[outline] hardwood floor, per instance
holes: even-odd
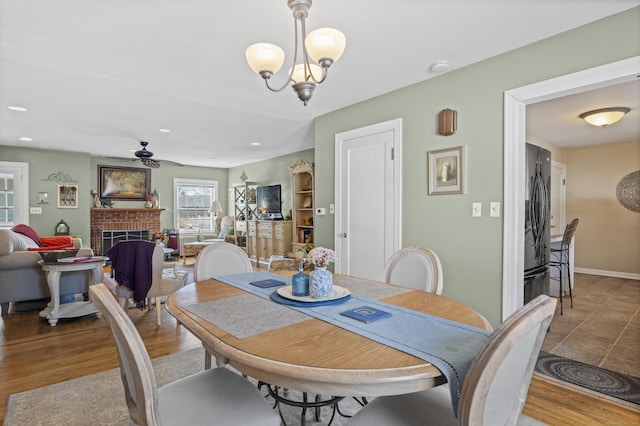
[[[4,417],[7,401],[10,394],[36,388],[111,369],[118,366],[117,356],[110,330],[104,319],[98,319],[94,316],[68,320],[60,320],[56,327],[50,327],[46,321],[38,316],[37,311],[2,316],[0,322],[0,417]],[[543,378],[534,377],[525,406],[524,414],[551,425],[622,424],[640,424],[640,411],[636,406],[626,407],[622,404],[612,403],[612,399],[589,394],[578,389],[551,382]],[[143,312],[133,309],[130,315],[142,337],[152,358],[201,346],[199,342],[164,310],[162,316],[162,326],[156,327],[155,312]]]

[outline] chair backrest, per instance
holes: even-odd
[[[133,323],[117,302],[110,290],[103,284],[95,284],[90,287],[90,293],[93,303],[98,307],[109,324],[116,343],[120,366],[121,376],[125,391],[125,396],[131,420],[138,425],[159,425],[157,387],[151,362],[143,342]]]
[[[570,245],[573,238],[579,222],[579,218],[574,218],[565,228],[565,230],[563,234],[562,244],[562,248],[568,247]]]
[[[443,275],[441,263],[437,255],[431,249],[420,247],[406,247],[394,253],[385,265],[384,276],[384,282],[422,290],[440,295],[443,289]]]
[[[253,270],[251,263],[246,253],[239,247],[229,243],[223,242],[215,242],[201,250],[196,259],[194,270],[194,277],[195,281],[200,281],[214,277],[245,272],[252,272]]]
[[[505,424],[516,424],[524,405],[528,389],[538,355],[555,310],[556,299],[545,295],[540,295],[510,316],[491,336],[487,343],[475,358],[467,372],[463,386],[458,411],[458,420],[460,425]]]

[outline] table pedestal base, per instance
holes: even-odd
[[[303,400],[299,401],[293,400],[279,394],[280,387],[267,384],[263,382],[259,382],[258,385],[259,390],[263,386],[265,386],[269,394],[275,401],[274,408],[278,408],[279,413],[283,424],[286,425],[285,421],[279,408],[280,403],[301,408],[302,408],[301,417],[301,425],[305,426],[306,413],[307,409],[314,409],[314,418],[316,422],[320,421],[320,409],[325,406],[331,406],[333,411],[330,419],[327,425],[331,425],[336,413],[343,417],[352,417],[342,413],[338,403],[345,398],[343,397],[332,397],[329,399],[322,400],[320,395],[316,395],[313,401],[309,401],[307,392],[303,392]],[[287,390],[283,390],[283,394],[286,394]]]

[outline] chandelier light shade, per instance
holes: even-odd
[[[623,107],[613,107],[609,108],[605,108],[584,112],[578,116],[583,119],[588,123],[594,126],[601,127],[605,127],[614,124],[623,118],[625,114],[629,112],[631,108]]]
[[[328,68],[342,56],[346,45],[346,38],[341,31],[331,28],[321,28],[313,31],[307,35],[306,30],[306,19],[313,0],[287,0],[288,7],[292,10],[294,21],[294,33],[295,41],[292,65],[289,69],[288,78],[280,88],[273,88],[269,83],[270,78],[281,69],[284,61],[284,51],[278,46],[267,43],[256,43],[246,48],[245,55],[250,68],[264,79],[267,87],[272,91],[277,92],[282,91],[289,83],[305,106],[312,96],[317,84],[321,84],[326,79]],[[299,47],[301,51],[302,63],[297,62]],[[310,58],[318,64],[310,63]],[[304,40],[300,44],[299,40]]]

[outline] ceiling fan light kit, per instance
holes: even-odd
[[[597,127],[605,127],[614,124],[623,118],[631,109],[627,107],[612,107],[608,108],[603,108],[585,112],[578,116],[590,124]]]
[[[319,28],[306,35],[306,20],[313,0],[288,0],[287,3],[293,14],[294,22],[294,35],[295,39],[293,59],[288,78],[282,86],[278,88],[271,87],[268,80],[280,70],[284,62],[284,51],[278,46],[267,43],[257,43],[248,47],[245,52],[246,59],[250,67],[265,80],[266,86],[272,91],[280,93],[290,82],[293,89],[305,106],[311,98],[317,84],[321,84],[326,79],[329,67],[341,57],[346,45],[346,38],[341,31],[331,28]],[[302,48],[302,63],[297,63],[299,39],[303,39]],[[315,61],[318,65],[310,63],[309,57]],[[298,23],[300,23],[300,38],[298,32]]]
[[[160,164],[156,161],[151,158],[153,156],[153,152],[147,150],[146,147],[149,143],[145,141],[141,141],[140,144],[142,147],[142,149],[135,152],[135,156],[141,160],[142,164],[148,167],[153,168],[159,168]]]

